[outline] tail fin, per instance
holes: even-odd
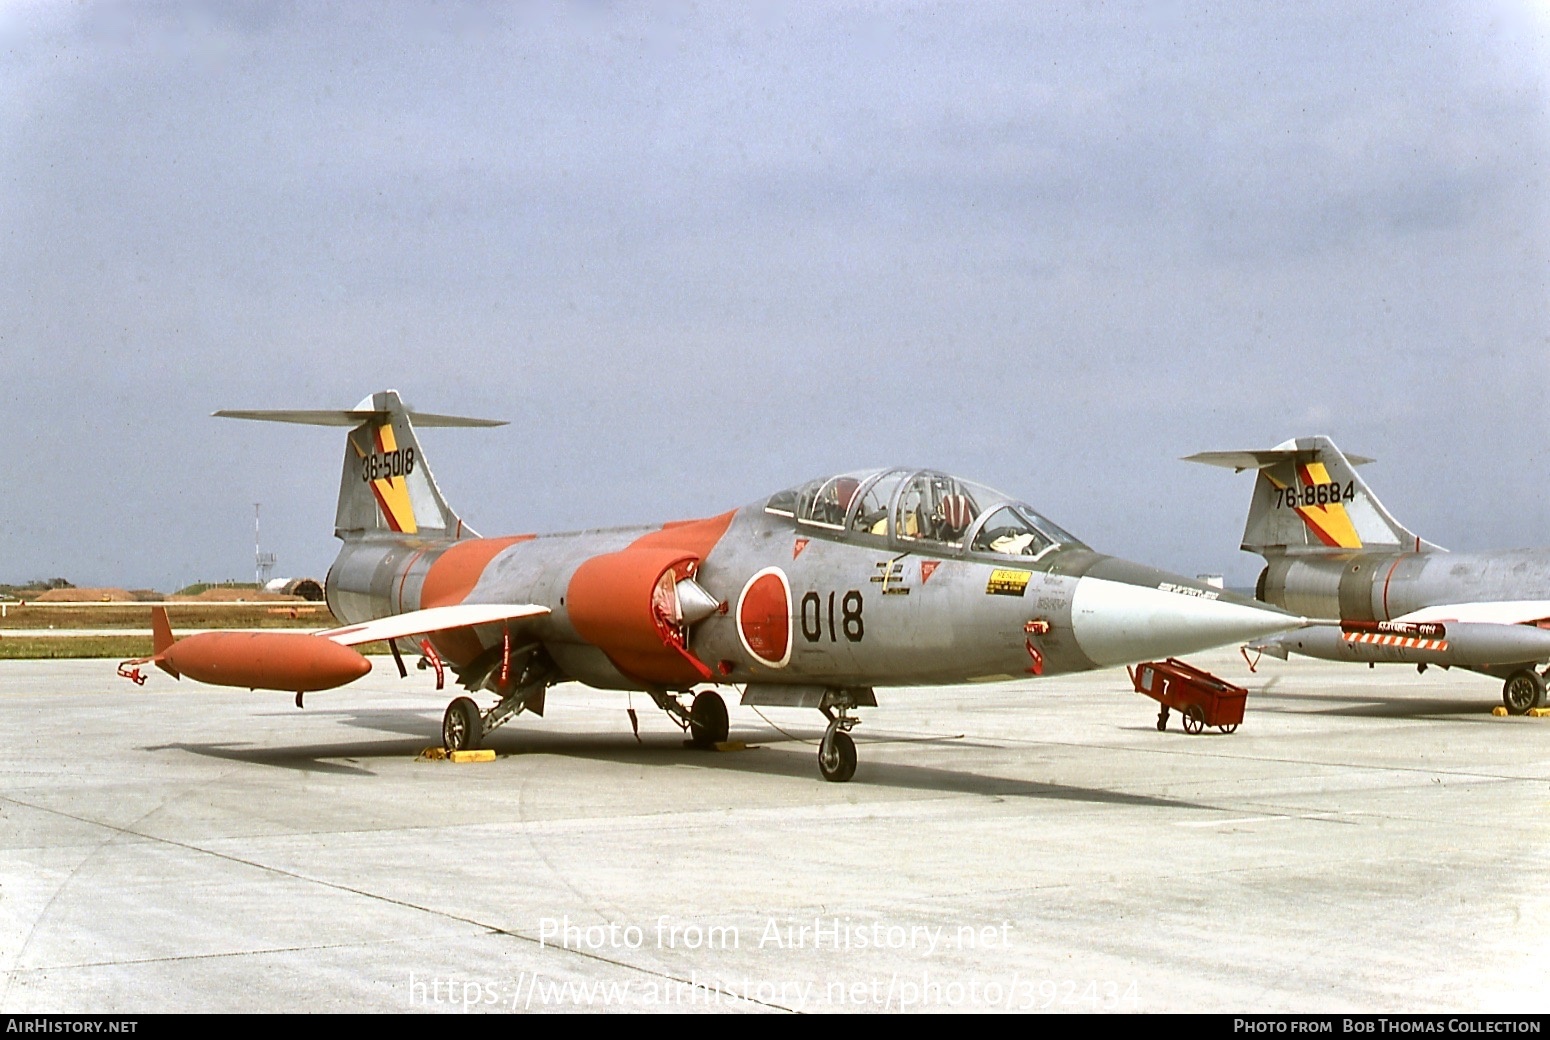
[[[420,413],[408,409],[395,389],[371,395],[349,411],[299,411],[295,410],[217,411],[215,416],[313,425],[353,427],[347,437],[336,517],[336,537],[349,541],[375,533],[403,534],[452,539],[477,537],[445,501],[429,469],[414,430],[415,423],[425,427],[485,427],[506,425],[502,421]]]
[[[153,639],[153,654],[160,654],[171,647],[175,642],[165,608],[159,606],[151,608],[151,615]]]
[[[172,647],[175,641],[165,607],[151,607],[151,615],[153,642],[153,661],[157,666],[175,677],[180,678],[176,669],[158,658]]]
[[[1425,541],[1396,521],[1356,473],[1355,466],[1373,461],[1365,457],[1344,455],[1327,436],[1292,439],[1268,451],[1204,452],[1189,456],[1185,460],[1230,468],[1238,472],[1253,468],[1258,474],[1241,547],[1264,556],[1346,554],[1367,550],[1440,551],[1440,547]]]

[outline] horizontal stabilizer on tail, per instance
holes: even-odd
[[[506,425],[505,421],[417,412],[406,407],[397,391],[389,390],[368,396],[350,410],[219,410],[213,416],[250,420],[350,428],[345,451],[335,525],[336,536],[347,541],[372,536],[413,536],[418,539],[458,539],[478,537],[446,503],[429,469],[415,433],[415,427],[493,427]]]
[[[212,413],[212,417],[218,417],[332,427],[353,427],[386,415],[386,410],[353,409],[349,410],[219,410]],[[420,428],[444,428],[455,427],[484,428],[508,425],[507,421],[426,413],[406,410],[402,414]]]
[[[1182,460],[1234,469],[1236,473],[1252,469],[1264,469],[1287,461],[1298,462],[1317,461],[1318,449],[1304,450],[1282,447],[1275,449],[1256,451],[1222,451],[1202,452],[1187,456]],[[1346,461],[1354,466],[1365,465],[1376,460],[1365,456],[1345,455]]]

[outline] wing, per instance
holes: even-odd
[[[1450,621],[1495,624],[1532,624],[1550,619],[1550,600],[1518,600],[1513,601],[1479,602],[1439,605],[1422,608],[1394,619],[1406,622],[1445,622]]]
[[[392,639],[549,614],[550,608],[532,604],[464,604],[424,609],[315,633],[319,636],[345,646]]]

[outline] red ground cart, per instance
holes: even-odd
[[[1184,730],[1191,734],[1201,733],[1206,726],[1214,726],[1226,735],[1234,732],[1243,719],[1247,690],[1229,683],[1177,659],[1170,658],[1165,661],[1143,663],[1127,669],[1137,692],[1147,695],[1161,704],[1156,727],[1165,731],[1170,709],[1180,711]]]

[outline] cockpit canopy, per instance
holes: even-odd
[[[891,544],[948,552],[968,551],[1017,558],[1026,563],[1056,547],[1085,547],[1080,541],[1026,505],[995,490],[936,471],[889,469],[854,472],[815,479],[772,496],[766,504],[766,512],[792,518],[800,524],[828,530],[835,536],[862,543]]]

